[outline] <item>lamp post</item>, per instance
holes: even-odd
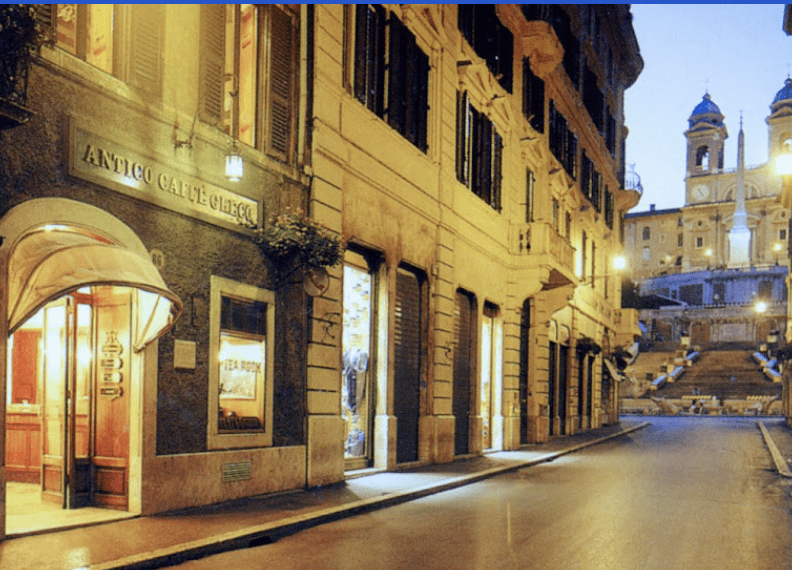
[[[779,253],[782,249],[782,245],[780,242],[776,242],[773,247],[773,249],[775,257],[775,265],[777,266],[779,265],[778,261],[778,257]]]
[[[705,250],[705,254],[707,261],[707,270],[711,269],[710,268],[710,264],[713,252],[712,248],[708,248]]]

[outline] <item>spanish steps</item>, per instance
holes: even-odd
[[[675,399],[694,394],[714,396],[720,400],[729,399],[749,399],[749,397],[767,397],[780,395],[782,387],[780,383],[774,383],[766,377],[752,357],[752,352],[744,350],[710,350],[701,353],[699,358],[676,382],[667,384],[657,392],[658,396],[667,399]]]

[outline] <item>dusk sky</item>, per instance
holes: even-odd
[[[645,66],[637,81],[625,94],[625,120],[630,132],[627,141],[627,164],[635,163],[635,169],[641,178],[644,194],[635,211],[647,211],[652,203],[659,209],[684,206],[684,187],[687,119],[707,90],[724,115],[729,135],[725,147],[725,168],[735,167],[737,160],[737,141],[742,111],[746,145],[746,166],[765,163],[768,156],[768,140],[766,118],[770,113],[769,105],[789,74],[792,63],[792,36],[787,36],[782,29],[784,5],[731,4],[665,5],[633,4],[634,25]]]

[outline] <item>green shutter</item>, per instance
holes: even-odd
[[[225,44],[225,19],[226,5],[207,4],[200,7],[200,92],[199,115],[202,121],[219,127],[222,116],[224,98],[223,87]]]
[[[161,96],[162,56],[162,49],[164,14],[164,7],[160,5],[131,5],[129,8],[131,23],[130,27],[131,33],[128,83],[149,94],[157,97]]]
[[[267,146],[267,151],[283,160],[288,160],[292,146],[293,122],[293,95],[295,80],[295,67],[296,51],[295,40],[296,32],[290,15],[275,6],[270,6],[270,69],[268,98],[267,129],[269,134]]]

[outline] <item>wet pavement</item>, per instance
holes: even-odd
[[[524,446],[520,451],[499,452],[458,460],[449,464],[429,465],[399,472],[384,472],[348,479],[346,483],[323,488],[243,500],[149,517],[141,517],[81,528],[10,539],[0,543],[0,569],[71,570],[83,569],[104,570],[120,568],[157,568],[216,553],[268,543],[295,532],[364,512],[376,510],[465,485],[527,466],[544,463],[586,447],[612,439],[646,426],[644,418],[629,417],[619,424],[568,437],[556,438],[545,444]]]
[[[551,570],[666,570],[670,568],[705,570],[792,570],[789,550],[792,539],[792,480],[778,477],[755,418],[652,417],[649,427],[531,468],[514,470],[448,491],[304,530],[269,544],[237,550],[179,564],[177,570],[213,570],[217,568],[300,570],[343,570],[376,568],[380,570],[481,570]],[[761,418],[775,428],[783,427],[772,419]]]

